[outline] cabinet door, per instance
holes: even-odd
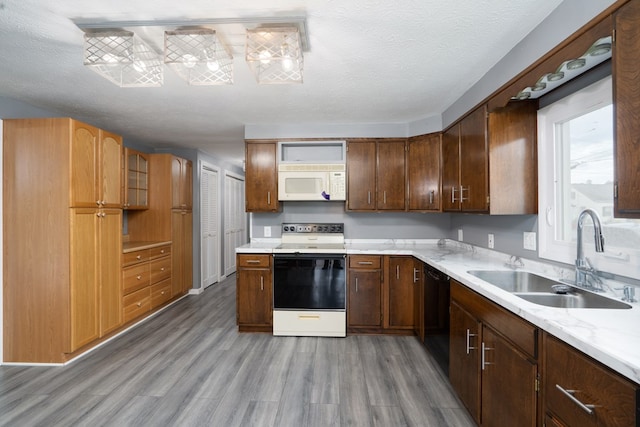
[[[467,212],[488,212],[488,161],[487,138],[487,116],[486,105],[475,110],[460,122],[460,202],[461,210]]]
[[[349,270],[348,287],[348,326],[357,327],[382,327],[381,270]]]
[[[419,337],[420,342],[424,342],[425,337],[424,306],[425,297],[424,288],[424,267],[422,262],[416,259],[413,259],[414,290],[413,301],[414,305],[413,309],[414,319],[413,323],[414,327],[414,333]]]
[[[98,207],[100,199],[97,186],[98,178],[98,146],[99,130],[96,128],[77,121],[72,121],[72,131],[70,145],[71,169],[71,202],[70,207]]]
[[[347,203],[347,210],[375,210],[376,206],[376,144],[374,141],[364,142],[359,141],[357,142],[349,141],[347,145],[347,194],[348,198]]]
[[[237,321],[239,325],[271,325],[272,321],[271,304],[272,274],[270,269],[256,269],[238,268],[237,287]]]
[[[614,153],[615,165],[614,169],[615,179],[614,208],[616,217],[640,218],[640,169],[638,165],[640,161],[640,79],[637,60],[640,49],[640,1],[630,1],[619,9],[615,15],[615,36],[613,52],[613,103],[615,107],[615,136]]]
[[[460,125],[456,124],[442,134],[442,207],[443,211],[460,211]]]
[[[95,208],[75,208],[70,210],[71,218],[71,251],[70,268],[71,272],[69,309],[70,313],[70,340],[67,352],[72,352],[98,338],[99,338],[99,276],[98,230],[100,218],[100,211]]]
[[[172,213],[171,227],[172,237],[172,265],[171,269],[172,273],[172,296],[185,294],[192,286],[192,213],[188,211],[182,211],[174,210]]]
[[[452,386],[476,423],[480,424],[480,348],[482,340],[481,331],[481,323],[474,317],[452,300],[450,311],[450,345],[449,378]]]
[[[122,323],[121,257],[122,251],[122,211],[118,209],[103,209],[99,218],[100,272],[100,337],[105,335],[119,327]]]
[[[414,295],[416,286],[414,283],[414,261],[412,257],[389,257],[388,280],[388,316],[385,323],[385,327],[394,328],[413,329],[414,325]]]
[[[441,133],[426,135],[410,138],[408,142],[407,169],[408,203],[408,209],[411,211],[440,211],[440,168],[441,146]]]
[[[124,200],[125,200],[124,207],[128,209],[147,209],[149,201],[148,199],[149,183],[149,164],[148,155],[127,148],[125,156],[125,170],[124,185],[125,189]]]
[[[188,293],[193,286],[193,249],[192,245],[193,237],[192,231],[193,227],[193,216],[192,212],[185,212],[183,216],[183,254],[182,258],[183,266],[183,287],[182,289],[183,293]]]
[[[536,426],[537,400],[536,384],[537,372],[537,365],[529,360],[504,339],[490,328],[484,325],[482,334],[483,342],[480,351],[484,351],[484,358],[481,353],[482,391],[481,395],[482,407],[482,425],[499,427],[506,426]]]
[[[98,167],[99,171],[97,184],[98,188],[98,195],[102,207],[122,207],[122,201],[121,183],[122,175],[122,139],[119,135],[100,130],[100,137],[98,161],[99,163]]]
[[[247,212],[258,212],[262,211],[267,212],[277,211],[279,207],[277,185],[277,145],[275,142],[271,143],[258,143],[246,142],[246,149],[245,187],[246,205],[245,207]]]
[[[379,210],[405,210],[405,194],[406,190],[405,181],[405,156],[406,144],[404,140],[397,141],[381,141],[377,143],[377,166],[376,170],[377,182],[377,187],[376,208]]]
[[[190,161],[177,157],[172,157],[171,161],[172,189],[172,207],[175,209],[192,209],[191,205],[192,191],[191,187],[192,181],[192,165]]]

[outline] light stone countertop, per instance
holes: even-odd
[[[632,309],[569,309],[548,307],[531,303],[469,274],[467,270],[508,270],[514,268],[510,255],[449,240],[394,240],[346,239],[346,254],[411,255],[436,268],[475,291],[587,354],[636,383],[640,384],[640,302],[630,303]],[[522,258],[522,265],[516,269],[532,272],[556,280],[563,278],[573,278],[573,269]],[[257,239],[253,242],[236,249],[236,253],[269,253],[280,244],[279,239]],[[622,283],[605,280],[607,291],[604,295],[619,299],[622,295]]]

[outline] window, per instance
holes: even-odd
[[[605,254],[595,254],[592,223],[588,217],[584,224],[583,236],[585,253],[596,269],[630,277],[637,277],[640,270],[640,221],[613,218],[613,114],[611,77],[607,77],[538,111],[539,179],[539,214],[540,257],[571,264],[575,263],[576,251],[576,224],[578,216],[583,209],[592,208],[600,215],[605,239]]]

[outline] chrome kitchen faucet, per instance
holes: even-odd
[[[602,231],[601,223],[598,214],[592,209],[584,209],[578,217],[577,224],[577,255],[575,263],[576,269],[575,284],[581,287],[594,290],[603,290],[602,285],[602,281],[597,275],[597,270],[592,267],[588,259],[584,256],[583,241],[583,232],[584,220],[587,215],[591,217],[594,228],[594,232],[595,248],[596,252],[604,252],[604,238]]]

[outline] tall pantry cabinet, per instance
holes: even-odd
[[[169,154],[149,154],[150,189],[149,206],[147,210],[128,212],[128,224],[129,240],[134,241],[171,241],[172,245],[171,255],[172,297],[186,293],[192,288],[193,282],[192,251],[193,237],[192,190],[192,162],[188,160]]]
[[[121,181],[122,139],[116,135],[68,118],[3,120],[3,146],[4,318],[4,360],[8,362],[63,363],[84,346],[118,328],[122,323],[120,276],[122,221]]]

